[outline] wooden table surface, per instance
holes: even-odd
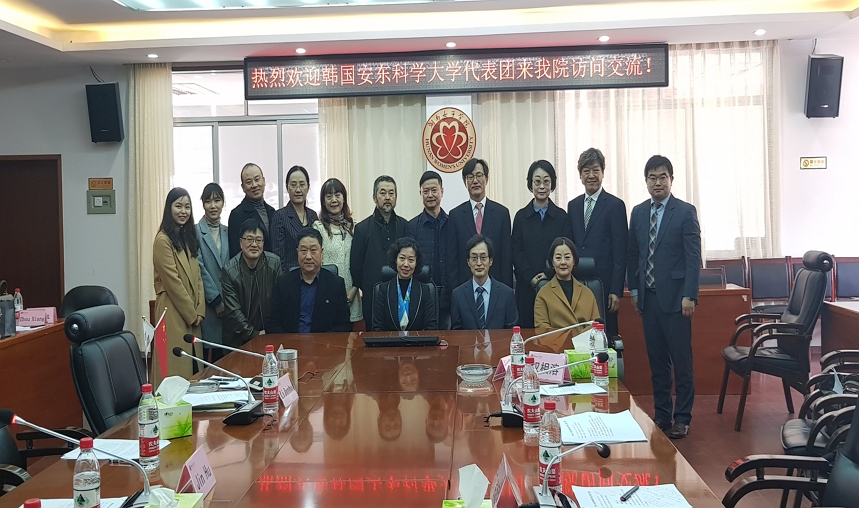
[[[440,333],[448,346],[437,348],[365,348],[359,334],[265,335],[252,340],[243,348],[262,353],[267,343],[299,350],[299,373],[311,372],[298,383],[299,401],[280,411],[278,420],[269,425],[266,417],[244,427],[222,425],[223,413],[195,413],[192,436],[173,440],[161,453],[161,465],[152,482],[176,488],[183,463],[199,447],[204,446],[218,481],[206,504],[218,508],[275,506],[362,507],[439,507],[442,500],[458,497],[458,468],[475,462],[491,480],[506,454],[526,501],[533,501],[530,485],[539,485],[537,447],[523,446],[522,429],[504,429],[494,419],[492,427],[484,425],[484,416],[500,409],[497,382],[490,392],[479,396],[458,393],[457,365],[478,361],[494,365],[509,352],[510,331]],[[611,458],[602,460],[591,448],[564,457],[562,468],[564,492],[571,494],[571,485],[648,485],[674,483],[694,507],[722,506],[707,486],[662,432],[658,431],[623,385],[612,379],[608,395],[559,398],[561,415],[607,408],[611,413],[629,409],[650,440],[645,443],[613,444]],[[17,508],[29,497],[70,497],[73,461],[59,461],[0,499],[0,508]],[[134,467],[102,464],[102,497],[125,496],[142,486]],[[224,367],[248,376],[259,373],[260,359],[233,353],[218,362]],[[135,439],[138,433],[134,419],[109,430],[103,437]],[[508,489],[501,506],[515,506]]]
[[[834,350],[859,349],[859,300],[850,300],[846,301],[824,302],[821,311],[821,353],[825,354]]]

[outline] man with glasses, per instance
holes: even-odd
[[[265,333],[265,321],[269,311],[272,293],[277,279],[281,274],[281,263],[278,256],[263,250],[266,238],[261,221],[252,217],[230,231],[236,231],[241,250],[239,254],[232,258],[222,269],[222,292],[225,311],[223,319],[225,345],[238,347],[260,334]]]
[[[476,234],[466,244],[466,261],[472,275],[470,279],[453,290],[451,308],[452,330],[485,329],[509,329],[518,324],[518,314],[513,290],[509,286],[489,276],[493,263],[494,246],[492,240]]]
[[[628,233],[626,208],[623,201],[606,191],[602,186],[605,170],[605,158],[601,151],[595,148],[589,148],[579,155],[577,167],[585,192],[568,203],[567,211],[572,231],[571,239],[577,248],[579,256],[593,258],[595,265],[595,275],[603,282],[606,316],[602,316],[606,323],[606,333],[610,335],[618,335],[617,313],[623,293],[626,270],[627,245]]]
[[[253,163],[248,163],[240,171],[241,187],[246,196],[230,213],[228,225],[229,252],[231,257],[236,256],[241,250],[239,239],[240,235],[239,230],[241,225],[249,219],[256,219],[260,222],[265,238],[264,251],[273,252],[272,242],[270,236],[270,228],[275,212],[274,208],[264,201],[265,184],[265,178],[260,167]]]
[[[343,279],[329,271],[322,268],[323,238],[320,232],[313,228],[304,228],[298,232],[297,238],[298,242],[297,251],[298,266],[278,278],[272,295],[271,310],[266,321],[266,329],[268,333],[315,333],[352,331],[350,313]]]
[[[478,234],[493,241],[497,254],[489,275],[510,287],[513,285],[513,272],[510,210],[500,204],[486,198],[486,192],[489,176],[489,168],[485,160],[475,158],[468,161],[462,171],[462,179],[469,193],[470,199],[450,211],[450,219],[453,223],[457,238],[457,254],[462,258],[457,269],[460,283],[466,282],[470,271],[465,258],[466,245],[473,235]]]
[[[674,180],[672,163],[666,158],[655,154],[645,164],[644,175],[651,198],[633,208],[630,219],[628,250],[628,281],[633,309],[641,315],[654,395],[654,422],[660,429],[668,431],[669,438],[680,439],[688,435],[694,396],[694,380],[691,343],[691,320],[697,303],[701,262],[701,243],[700,230],[695,207],[673,196],[670,191]],[[672,402],[672,372],[676,397]]]

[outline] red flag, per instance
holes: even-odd
[[[156,326],[154,341],[158,358],[161,376],[162,379],[168,376],[167,330],[165,317],[163,314]]]

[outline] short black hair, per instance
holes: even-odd
[[[213,182],[206,185],[203,190],[201,196],[201,201],[205,204],[205,201],[219,197],[224,201],[224,192],[222,188],[218,183]]]
[[[483,165],[484,173],[487,179],[489,178],[489,167],[486,161],[482,159],[476,158],[471,158],[465,165],[462,170],[462,178],[464,182],[467,176],[473,173],[476,168],[477,164]]]
[[[566,237],[557,237],[553,242],[550,247],[548,255],[549,266],[553,266],[552,260],[554,256],[556,249],[560,246],[565,245],[569,247],[572,253],[574,261],[574,267],[579,265],[579,256],[575,245],[572,240]]]
[[[419,186],[422,186],[427,180],[436,179],[439,181],[439,185],[443,187],[443,183],[441,175],[435,171],[425,171],[422,175],[419,182]]]
[[[373,196],[375,197],[378,191],[380,183],[385,182],[389,182],[394,184],[395,192],[397,188],[395,180],[391,176],[385,175],[381,175],[375,179],[373,189]]]
[[[321,234],[317,229],[310,227],[303,227],[298,233],[296,237],[296,245],[300,243],[303,238],[311,237],[317,240],[320,246],[323,246],[323,238]]]
[[[399,253],[406,248],[411,248],[415,251],[416,257],[415,275],[422,270],[424,263],[424,258],[417,241],[410,237],[402,237],[392,243],[387,252],[389,266],[395,270],[396,270],[396,263]]]
[[[534,174],[537,169],[542,169],[548,173],[551,181],[551,190],[554,191],[556,186],[557,180],[555,168],[548,160],[537,160],[529,167],[527,175],[527,186],[529,190],[533,190],[533,184],[532,180]]]
[[[494,246],[492,240],[479,234],[475,234],[470,238],[466,244],[466,248],[465,252],[466,258],[468,258],[472,249],[481,243],[485,243],[487,247],[488,254],[490,259],[494,259],[493,256]]]
[[[664,167],[667,169],[669,176],[673,177],[673,166],[668,158],[660,155],[654,155],[649,159],[645,165],[644,172],[645,179],[649,175],[650,171],[657,169],[660,167]]]
[[[259,219],[251,218],[244,221],[241,225],[239,229],[239,237],[244,236],[245,233],[249,232],[253,232],[258,230],[262,233],[264,240],[266,237],[266,231],[262,223]]]
[[[598,164],[603,172],[605,169],[605,158],[603,154],[599,149],[593,148],[589,148],[581,153],[577,163],[577,168],[580,175],[585,167],[593,165],[594,163]]]
[[[297,165],[290,167],[287,173],[284,182],[288,182],[292,174],[296,172],[301,172],[305,177],[307,183],[310,184],[310,180],[309,175],[307,171],[304,167]]]

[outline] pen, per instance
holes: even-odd
[[[637,484],[634,486],[626,492],[620,497],[620,502],[624,502],[630,499],[633,494],[639,489],[639,485]]]
[[[576,385],[576,382],[569,382],[567,383],[561,384],[556,387],[560,388],[567,387]]]

